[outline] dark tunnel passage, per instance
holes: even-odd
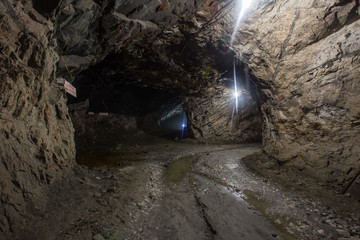
[[[329,1],[299,0],[157,0],[1,0],[0,6],[0,239],[108,240],[139,239],[278,239],[360,240],[360,97],[360,14],[359,0]]]
[[[182,139],[187,137],[187,116],[182,104],[181,95],[179,91],[172,89],[162,89],[143,83],[137,79],[129,78],[129,74],[122,74],[128,70],[123,69],[120,74],[116,72],[117,68],[111,68],[110,62],[116,56],[111,56],[103,62],[88,69],[79,74],[73,84],[77,89],[77,97],[68,96],[68,104],[73,123],[76,130],[75,135],[78,150],[92,149],[101,146],[105,148],[116,145],[115,140],[120,138],[122,142],[133,141],[136,132],[143,132],[146,134],[172,140],[177,139]]]
[[[161,126],[172,129],[181,130],[187,126],[187,120],[186,113],[181,104],[178,104],[162,113],[160,118],[158,121],[158,125]]]
[[[132,139],[130,131],[142,131],[147,134],[174,140],[190,138],[206,143],[224,142],[229,143],[248,143],[261,141],[261,130],[260,126],[262,121],[260,106],[262,94],[250,75],[245,64],[235,59],[231,61],[223,62],[219,66],[207,67],[201,74],[202,81],[207,80],[208,76],[214,74],[216,68],[223,72],[217,82],[222,86],[220,91],[214,92],[210,90],[200,91],[195,94],[190,93],[188,89],[172,88],[159,81],[155,83],[157,76],[152,73],[158,71],[159,67],[151,64],[137,65],[136,71],[132,65],[134,61],[131,56],[121,55],[109,55],[106,59],[82,72],[77,76],[73,84],[78,89],[77,98],[69,96],[68,103],[75,129],[75,140],[77,144],[77,149],[91,149],[95,146],[110,144],[107,139],[119,137]],[[174,73],[160,72],[162,78],[169,79],[175,78]]]

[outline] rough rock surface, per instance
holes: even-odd
[[[56,17],[56,35],[59,42],[59,51],[64,56],[65,62],[69,61],[70,69],[73,73],[78,73],[91,65],[104,59],[109,53],[118,52],[123,49],[129,48],[134,43],[144,38],[149,42],[154,41],[157,34],[164,29],[171,27],[176,23],[178,19],[188,15],[191,16],[201,1],[197,0],[193,2],[184,0],[178,1],[169,0],[165,5],[158,1],[142,1],[138,0],[134,1],[111,1],[107,0],[101,1],[84,0],[76,1],[71,0],[69,1],[63,1],[58,10]],[[60,68],[64,74],[66,74],[65,63],[60,63]],[[73,61],[75,58],[83,60],[79,61]]]
[[[208,91],[206,96],[198,97],[191,97],[185,98],[184,108],[188,111],[187,116],[190,123],[190,136],[205,142],[230,142],[234,143],[261,142],[261,116],[256,104],[247,92],[243,92],[239,98],[238,109],[236,112],[235,96],[234,98],[233,90],[220,88],[212,91]]]
[[[266,153],[281,162],[316,170],[316,175],[329,181],[336,180],[339,185],[354,175],[360,164],[360,151],[359,142],[360,138],[359,113],[360,100],[358,96],[360,89],[359,79],[360,69],[360,46],[359,42],[360,36],[359,1],[333,1],[273,1],[265,4],[260,1],[257,9],[249,12],[246,19],[240,26],[238,35],[232,47],[241,59],[248,64],[251,74],[257,78],[257,88],[264,94],[264,101],[262,105],[263,123],[263,148]]]
[[[74,164],[75,148],[73,136],[74,130],[69,116],[63,91],[56,85],[54,77],[55,66],[58,56],[51,41],[53,28],[51,23],[40,15],[30,7],[17,1],[0,1],[1,30],[0,43],[0,73],[1,77],[0,88],[1,93],[0,98],[1,107],[0,112],[0,199],[1,203],[0,214],[0,238],[6,239],[1,233],[8,233],[12,231],[27,235],[22,231],[26,226],[31,217],[25,218],[28,209],[42,210],[45,199],[42,192],[42,186],[52,182],[71,169]],[[14,236],[14,239],[20,239],[25,236]]]

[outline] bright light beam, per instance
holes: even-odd
[[[237,88],[236,72],[236,59],[234,56],[234,67],[233,65],[234,71],[234,89],[235,103],[236,113],[238,113],[238,98],[239,94]]]
[[[251,5],[252,0],[241,0],[241,6],[238,2],[237,12],[238,10],[239,13],[234,29],[231,37],[230,46],[232,46],[241,20],[245,12]]]

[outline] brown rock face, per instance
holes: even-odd
[[[256,76],[258,86],[267,98],[262,107],[264,121],[263,130],[263,148],[266,153],[284,163],[302,166],[312,169],[316,169],[316,175],[320,176],[324,175],[327,180],[336,179],[342,179],[337,183],[342,184],[343,179],[352,176],[360,163],[360,128],[359,124],[360,116],[360,100],[358,96],[360,89],[359,77],[360,71],[359,45],[360,34],[359,1],[279,1],[268,6],[260,2],[256,10],[248,14],[248,20],[241,25],[238,37],[233,47],[244,62],[248,63],[252,75]]]
[[[261,115],[256,104],[248,93],[244,92],[239,97],[238,111],[235,110],[235,98],[233,94],[233,90],[220,88],[209,91],[201,97],[194,97],[186,98],[184,106],[188,112],[187,116],[190,123],[191,136],[201,141],[214,143],[221,142],[238,143],[261,142]]]
[[[0,26],[1,31],[0,42],[0,73],[1,77],[0,88],[1,93],[0,98],[1,107],[0,112],[0,199],[1,203],[0,216],[0,232],[5,233],[11,231],[21,232],[27,224],[22,216],[26,213],[25,208],[39,210],[44,202],[45,198],[41,194],[42,186],[51,182],[68,170],[73,166],[75,153],[73,135],[74,131],[67,111],[66,100],[63,92],[55,83],[54,66],[58,59],[57,53],[53,50],[54,46],[50,41],[52,37],[52,25],[31,8],[16,1],[1,1],[0,6],[0,15],[2,16]],[[16,236],[17,240],[25,236]],[[5,239],[1,234],[0,238]]]

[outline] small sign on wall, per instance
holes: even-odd
[[[77,97],[76,88],[69,83],[69,82],[65,80],[64,83],[65,91],[75,97]]]

